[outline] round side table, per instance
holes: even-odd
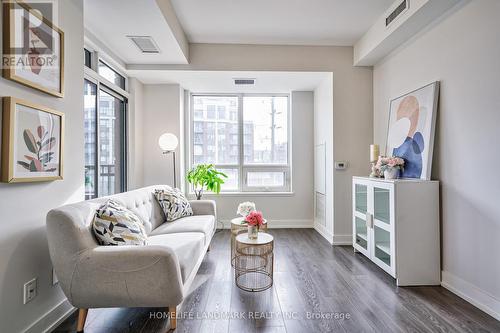
[[[234,261],[235,275],[235,284],[241,289],[247,291],[256,292],[265,290],[271,287],[273,283],[273,262],[274,256],[273,252],[274,246],[274,240],[272,235],[265,233],[259,232],[257,239],[249,239],[247,234],[241,234],[236,237],[236,256]]]
[[[236,236],[244,232],[246,233],[248,228],[248,226],[243,217],[236,217],[238,218],[233,218],[231,221],[231,266],[234,267],[235,253],[235,242]],[[265,231],[267,231],[267,220],[264,220],[264,224],[260,227],[260,230]]]

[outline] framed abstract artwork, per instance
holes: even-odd
[[[17,98],[5,97],[3,101],[1,173],[1,181],[10,183],[58,180],[63,178],[63,152],[64,130],[64,114]]]
[[[30,4],[20,0],[8,0],[3,3],[3,73],[5,78],[58,97],[64,97],[64,33],[49,20],[54,12],[54,3],[46,2],[30,2]],[[40,8],[30,7],[36,5]]]
[[[434,82],[421,88],[394,99],[390,103],[390,108],[388,132],[386,148],[386,155],[398,156],[405,160],[404,169],[402,173],[402,178],[416,178],[429,180],[431,176],[432,158],[433,153],[434,137],[437,110],[439,93],[439,82]]]

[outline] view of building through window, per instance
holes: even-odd
[[[90,68],[96,73],[86,78],[84,85],[84,110],[85,146],[85,198],[89,199],[118,193],[125,190],[126,153],[125,126],[126,99],[114,91],[125,87],[125,78],[100,61],[98,68]],[[116,84],[118,88],[112,86],[108,83],[101,83],[101,77]],[[93,65],[90,61],[88,65]]]
[[[244,190],[281,190],[288,186],[288,176],[289,172],[288,161],[288,96],[220,95],[193,95],[192,116],[192,164],[209,163],[215,164],[218,169],[226,173],[229,177],[222,189],[226,191]]]

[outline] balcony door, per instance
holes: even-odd
[[[126,99],[104,86],[90,80],[85,80],[84,88],[85,138],[85,198],[90,199],[126,191]]]

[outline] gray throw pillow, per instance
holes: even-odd
[[[193,211],[189,202],[182,192],[178,189],[168,188],[164,190],[155,190],[155,196],[165,215],[166,221],[170,222],[183,217],[193,215]]]
[[[93,230],[96,237],[101,245],[147,245],[147,236],[142,222],[138,216],[131,211],[127,209],[117,202],[113,200],[108,200],[96,211],[93,222]]]

